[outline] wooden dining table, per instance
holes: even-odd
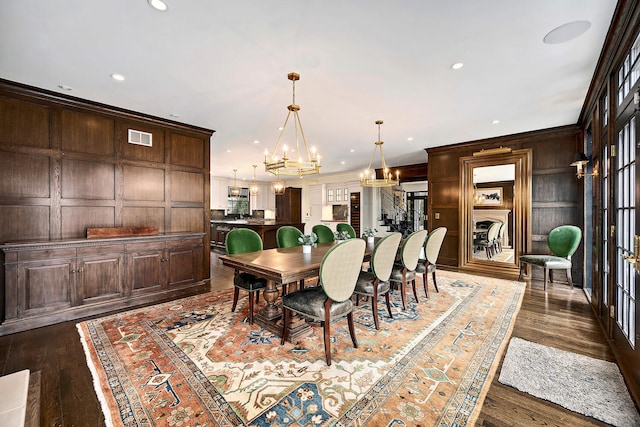
[[[324,256],[330,248],[339,243],[333,242],[319,244],[308,253],[303,253],[302,246],[298,246],[287,248],[276,248],[261,251],[219,256],[223,265],[267,279],[266,289],[262,293],[266,304],[259,310],[254,319],[257,324],[270,331],[280,336],[282,332],[282,326],[278,322],[282,316],[282,309],[276,302],[280,296],[279,285],[286,285],[289,292],[302,280],[318,277],[322,260]],[[311,334],[311,329],[304,320],[297,317],[292,320],[289,332],[290,341],[294,342],[299,338]],[[365,240],[367,244],[365,248],[365,260],[369,258],[376,243]]]

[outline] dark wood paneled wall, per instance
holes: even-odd
[[[428,209],[430,228],[444,226],[449,229],[440,253],[439,263],[453,267],[459,267],[458,248],[460,244],[459,227],[459,200],[461,196],[459,165],[459,157],[470,156],[475,152],[485,149],[501,147],[509,147],[514,150],[528,148],[533,149],[532,206],[532,248],[534,252],[547,253],[546,238],[551,229],[559,225],[574,224],[583,227],[582,218],[578,210],[577,179],[574,168],[570,166],[571,160],[582,140],[582,130],[577,126],[565,126],[554,128],[428,149],[429,164],[428,173],[429,194]],[[573,279],[576,284],[582,283],[582,249],[579,248],[574,259]],[[535,270],[534,278],[542,273]],[[439,219],[435,219],[435,212],[439,213]]]
[[[204,232],[203,253],[208,254],[209,236],[209,157],[211,130],[186,125],[6,81],[0,79],[0,243],[30,240],[45,241],[84,238],[88,227],[155,226],[163,233],[190,232]],[[151,147],[127,143],[129,128],[152,134],[153,143]],[[209,256],[202,259],[202,273],[209,276]]]

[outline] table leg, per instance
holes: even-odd
[[[265,301],[266,301],[266,305],[260,309],[258,315],[265,320],[270,321],[278,318],[282,316],[282,310],[275,303],[279,296],[279,292],[273,280],[267,280],[267,284],[266,288],[263,292],[263,296]]]
[[[275,282],[268,280],[266,289],[262,292],[267,305],[260,309],[256,315],[254,321],[263,328],[281,337],[283,316],[282,315],[282,309],[275,303],[280,293],[276,287]],[[289,327],[288,340],[294,344],[301,338],[312,334],[313,331],[303,318],[292,312]],[[288,284],[288,291],[291,292],[297,290],[297,283]]]

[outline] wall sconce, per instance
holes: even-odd
[[[583,173],[584,168],[591,160],[582,152],[577,152],[573,158],[570,166],[575,166],[577,169],[577,178],[579,179],[585,176],[598,176],[597,169],[594,168],[593,173]]]

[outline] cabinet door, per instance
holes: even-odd
[[[69,258],[21,264],[18,270],[18,317],[25,317],[60,310],[71,306],[74,302],[74,290],[76,270],[76,264],[74,258]]]
[[[186,240],[178,242],[167,242],[166,256],[168,270],[167,274],[169,287],[174,287],[182,284],[189,283],[202,279],[200,264],[200,260],[202,256],[202,249],[201,240]]]
[[[78,260],[77,278],[78,298],[78,304],[85,304],[120,297],[124,295],[123,282],[123,256],[120,254],[114,254],[82,258]]]
[[[164,248],[159,248],[155,250],[142,251],[131,253],[127,255],[127,292],[134,294],[144,292],[156,291],[166,283],[163,271],[163,267],[166,261],[164,254]]]

